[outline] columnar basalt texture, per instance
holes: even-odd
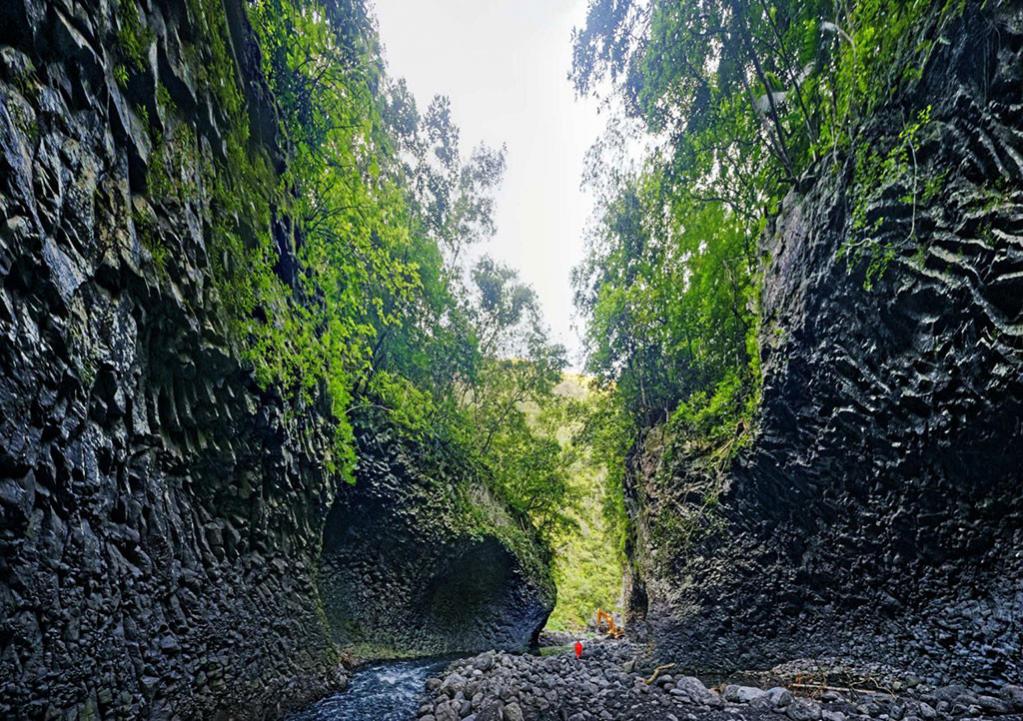
[[[767,667],[790,659],[834,656],[890,665],[934,680],[1019,681],[1023,670],[1023,11],[1018,3],[969,4],[963,16],[946,25],[920,80],[876,117],[864,136],[882,152],[908,122],[933,105],[901,183],[883,190],[866,212],[880,245],[896,251],[881,279],[867,290],[864,267],[837,252],[852,234],[853,187],[849,172],[826,170],[791,196],[766,240],[762,309],[763,400],[754,444],[718,478],[691,456],[669,468],[655,431],[633,457],[629,498],[635,525],[631,548],[636,571],[630,593],[634,634],[650,634],[662,655],[696,668],[727,670]],[[671,545],[671,519],[702,504],[709,519],[687,543]],[[706,504],[710,488],[722,489],[715,509]]]
[[[477,483],[466,484],[467,465],[399,438],[390,430],[359,430],[359,462],[356,485],[341,489],[326,524],[319,582],[327,615],[339,644],[403,655],[435,655],[491,649],[524,650],[536,637],[554,607],[554,583],[537,547],[511,548],[508,535],[492,529],[514,529],[515,520]]]
[[[230,139],[245,138],[243,153],[271,173],[284,167],[274,103],[260,70],[259,49],[241,0],[87,3],[65,0],[8,0],[0,4],[0,478],[0,717],[7,719],[271,719],[344,685],[340,649],[358,643],[382,653],[520,646],[543,622],[554,601],[546,565],[523,562],[540,551],[535,544],[511,549],[494,523],[511,522],[497,504],[484,517],[445,506],[465,472],[454,466],[428,484],[397,438],[360,445],[359,487],[340,489],[322,463],[334,442],[327,411],[260,390],[230,339],[212,259],[219,251],[215,168],[231,162]],[[273,213],[259,187],[243,198],[252,214],[233,218],[242,235],[267,232]],[[220,82],[237,82],[242,110],[232,118],[214,92]],[[276,238],[282,253],[277,269],[286,280],[294,269],[287,238]],[[382,548],[370,579],[361,551]],[[329,547],[330,577],[320,572],[325,534]],[[351,631],[356,626],[377,632],[370,638]],[[428,611],[419,619],[411,609],[420,602]]]
[[[316,413],[286,415],[283,402],[256,387],[225,339],[210,278],[208,197],[201,185],[189,201],[155,197],[143,182],[151,141],[140,115],[157,112],[157,81],[204,122],[195,124],[206,152],[221,142],[221,114],[195,83],[196,66],[183,61],[197,46],[195,18],[183,2],[147,3],[137,21],[152,43],[143,66],[116,80],[114,17],[134,1],[117,4],[7,0],[0,12],[0,424],[0,718],[263,718],[331,690],[337,685],[337,655],[319,609],[315,572],[323,522],[334,488],[317,463],[328,437]],[[148,217],[152,230],[146,244],[139,219]],[[158,263],[152,248],[165,249]]]

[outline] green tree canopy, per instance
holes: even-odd
[[[566,517],[568,454],[549,424],[533,422],[558,410],[553,390],[566,363],[564,349],[549,340],[535,295],[511,270],[485,257],[466,268],[473,249],[494,233],[493,195],[505,168],[505,150],[482,146],[463,153],[448,98],[436,97],[421,112],[404,82],[390,77],[381,58],[374,20],[362,0],[252,0],[245,6],[259,44],[271,112],[255,107],[252,95],[263,89],[240,84],[228,49],[229,36],[222,12],[207,0],[190,0],[214,47],[203,83],[218,97],[230,133],[225,162],[213,161],[202,180],[213,188],[212,259],[229,326],[260,385],[277,390],[299,414],[326,400],[338,433],[328,466],[350,481],[355,463],[354,418],[370,423],[384,413],[390,425],[424,442],[457,446],[457,454],[482,467],[492,489],[515,513],[525,531],[549,542]],[[154,172],[149,180],[174,194],[188,190]]]
[[[733,396],[724,406],[747,409],[758,385],[757,333],[758,236],[801,174],[853,165],[854,176],[867,185],[872,156],[859,150],[863,121],[898,88],[917,75],[939,38],[943,23],[963,4],[930,2],[741,0],[591,0],[585,25],[575,31],[572,79],[578,92],[602,96],[626,121],[612,126],[596,148],[587,179],[601,193],[588,257],[575,272],[576,302],[588,322],[587,343],[590,370],[624,397],[625,403],[645,424],[667,419],[677,409],[688,413],[721,393]],[[621,158],[640,142],[619,129],[637,123],[648,150],[635,171],[622,170]],[[913,125],[915,112],[904,111],[905,127]],[[853,239],[855,248],[872,247],[870,243]]]

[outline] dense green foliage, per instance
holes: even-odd
[[[624,468],[621,464],[609,469],[608,456],[620,457],[612,436],[619,425],[606,415],[610,406],[605,398],[591,388],[587,378],[566,373],[555,391],[564,401],[565,412],[558,417],[558,439],[573,451],[569,482],[573,504],[568,512],[572,524],[557,535],[554,571],[558,589],[557,604],[548,622],[548,628],[555,630],[582,630],[593,620],[596,609],[619,610],[623,569],[624,517],[622,483]]]
[[[881,220],[867,216],[870,203],[894,184],[907,186],[899,199],[909,206],[928,190],[911,183],[909,158],[915,136],[929,120],[918,108],[894,106],[904,119],[890,150],[876,151],[866,139],[867,120],[904,85],[917,79],[960,3],[813,0],[809,2],[754,0],[591,0],[586,25],[575,32],[573,79],[579,92],[601,94],[620,115],[593,150],[588,179],[600,201],[588,257],[575,273],[576,301],[588,322],[587,341],[589,368],[642,427],[669,421],[685,435],[735,447],[734,439],[747,431],[759,398],[758,309],[758,238],[788,192],[805,173],[849,172],[853,179],[854,217],[841,250],[852,272],[862,273],[867,287],[882,274],[893,250],[873,237]]]
[[[412,436],[429,436],[458,444],[483,465],[496,493],[545,539],[562,523],[565,463],[559,443],[525,424],[523,403],[547,404],[565,363],[563,350],[548,340],[533,292],[518,281],[514,272],[484,257],[464,274],[462,260],[467,249],[493,232],[491,192],[503,173],[504,153],[481,146],[465,159],[447,99],[438,96],[421,115],[404,82],[388,79],[380,59],[372,23],[361,3],[320,5],[314,1],[263,0],[250,7],[263,43],[265,70],[280,109],[290,151],[284,185],[291,191],[286,214],[293,221],[299,280],[291,286],[289,316],[296,328],[282,334],[273,322],[260,325],[265,337],[288,344],[284,353],[270,345],[257,346],[253,356],[274,382],[287,384],[295,378],[325,380],[340,427],[363,408],[383,409]],[[268,367],[267,359],[286,359],[287,367]]]
[[[136,109],[149,122],[155,150],[146,179],[151,193],[168,206],[208,198],[210,256],[227,326],[261,386],[281,395],[298,415],[316,405],[327,408],[337,432],[328,467],[350,482],[357,459],[353,424],[387,424],[418,444],[450,447],[489,486],[478,491],[508,507],[521,528],[506,537],[535,537],[549,544],[566,522],[568,455],[546,426],[527,424],[527,405],[543,409],[560,404],[553,391],[565,364],[564,349],[548,340],[535,295],[512,271],[485,257],[468,268],[466,251],[493,233],[493,192],[504,170],[504,151],[481,147],[464,155],[447,99],[439,96],[421,113],[403,81],[389,78],[381,58],[374,22],[362,0],[251,0],[244,8],[257,38],[266,88],[238,78],[229,20],[216,0],[190,0],[190,13],[197,23],[198,84],[215,99],[225,147],[210,154],[165,88],[159,88],[160,107]],[[174,259],[151,232],[155,219],[141,209],[133,220],[164,279],[173,278]],[[125,14],[119,50],[126,83],[138,72],[138,50],[149,42]]]

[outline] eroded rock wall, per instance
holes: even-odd
[[[554,607],[555,591],[548,564],[538,546],[482,484],[466,477],[473,468],[443,447],[428,448],[400,437],[385,426],[358,430],[360,463],[355,486],[341,488],[326,525],[320,579],[326,613],[339,644],[364,649],[363,654],[436,655],[492,649],[523,650],[534,640]]]
[[[765,238],[767,257],[762,300],[763,402],[753,445],[719,478],[693,457],[678,462],[665,473],[662,437],[653,432],[633,459],[630,501],[635,525],[631,548],[637,571],[631,591],[633,632],[651,636],[661,653],[693,667],[722,670],[761,668],[792,659],[835,656],[889,665],[938,681],[1019,681],[1023,672],[1023,18],[1019,3],[969,3],[963,16],[943,28],[921,80],[876,118],[866,137],[881,150],[928,105],[932,116],[915,141],[912,172],[872,201],[867,213],[882,248],[892,248],[894,256],[877,284],[865,289],[867,259],[852,266],[838,251],[852,232],[853,187],[849,171],[825,171],[789,197],[775,227]],[[706,514],[700,533],[680,544],[670,524],[680,507]],[[935,193],[925,201],[906,202],[914,180]],[[715,506],[706,503],[714,488],[723,488]]]
[[[341,488],[324,466],[334,440],[327,410],[260,390],[226,330],[225,285],[217,281],[226,227],[243,237],[273,232],[280,254],[277,270],[286,282],[295,272],[285,221],[277,221],[266,190],[288,160],[243,0],[76,2],[72,0],[9,0],[0,5],[0,507],[0,717],[7,719],[271,719],[344,685],[342,650],[408,654],[522,645],[550,613],[554,589],[534,543],[512,548],[499,525],[512,522],[493,499],[481,515],[464,498],[485,485],[454,463],[429,478],[412,448],[393,435],[359,443],[359,486]],[[252,187],[224,185],[218,172],[247,161],[257,173]]]
[[[209,194],[198,173],[200,157],[183,158],[179,170],[195,187],[190,198],[161,197],[145,179],[154,158],[150,123],[158,109],[158,86],[190,113],[203,155],[212,160],[223,141],[224,117],[196,79],[204,52],[196,15],[184,1],[139,4],[135,30],[147,40],[142,65],[125,73],[119,55],[130,0],[118,4],[9,0],[0,11],[0,448],[0,714],[7,718],[270,718],[337,685],[337,656],[324,623],[314,580],[322,525],[334,488],[318,462],[328,438],[315,412],[286,414],[285,403],[256,387],[224,337],[209,268]],[[234,27],[244,44],[247,25]]]

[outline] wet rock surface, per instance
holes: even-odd
[[[762,293],[763,402],[751,445],[719,476],[695,458],[665,461],[662,438],[654,431],[633,458],[627,499],[633,521],[630,634],[655,643],[661,655],[704,670],[730,673],[813,656],[883,663],[936,683],[1023,679],[1023,368],[1023,93],[1023,14],[1018,3],[969,3],[964,15],[939,31],[944,41],[904,96],[879,113],[865,140],[882,154],[902,127],[928,105],[931,109],[903,183],[882,190],[866,210],[878,248],[890,248],[892,259],[872,288],[865,287],[869,257],[856,264],[838,251],[856,232],[850,214],[854,199],[850,172],[826,170],[791,194],[773,230],[764,235],[767,260]],[[913,178],[936,189],[928,203],[904,201]],[[696,534],[675,533],[686,517],[698,519]]]
[[[751,686],[719,681],[709,688],[702,680],[671,668],[657,672],[645,649],[626,642],[589,641],[581,661],[568,654],[548,656],[519,656],[491,651],[453,663],[443,674],[427,679],[417,721],[691,721],[909,721],[970,718],[1017,721],[1023,717],[1023,704],[1019,704],[1019,686],[990,687],[986,693],[955,686],[934,688],[921,685],[902,694],[820,686],[813,689]]]

